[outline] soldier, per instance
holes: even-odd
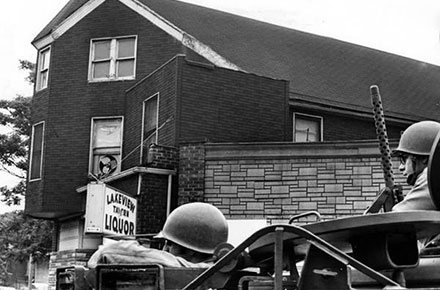
[[[99,263],[114,264],[156,264],[168,267],[188,267],[193,268],[200,267],[204,268],[212,265],[214,252],[218,245],[227,242],[228,236],[228,225],[225,218],[218,208],[206,203],[195,202],[183,205],[175,209],[168,217],[162,230],[157,237],[165,239],[165,245],[163,250],[159,250],[145,247],[134,241],[120,241],[102,246],[93,254],[88,263],[88,268],[95,268]]]
[[[428,186],[427,177],[427,168],[430,152],[437,135],[440,131],[440,123],[432,121],[421,121],[408,127],[401,136],[398,148],[394,149],[391,155],[400,157],[400,164],[399,169],[407,179],[407,183],[412,186],[411,190],[407,193],[402,201],[393,206],[392,211],[425,210],[437,210],[431,197]]]

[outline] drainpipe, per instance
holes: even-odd
[[[168,180],[167,197],[167,205],[166,216],[168,217],[169,213],[170,215],[171,207],[171,201],[172,183],[172,176],[170,173],[168,176]]]

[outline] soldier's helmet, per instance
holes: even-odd
[[[392,156],[398,156],[405,153],[416,155],[421,155],[423,156],[430,155],[431,149],[438,133],[440,132],[440,123],[432,121],[422,121],[413,124],[406,129],[401,136],[398,147],[392,152]]]
[[[185,204],[180,206],[171,212],[167,219],[163,228],[157,237],[162,237],[166,239],[189,249],[202,253],[213,254],[218,245],[227,242],[228,236],[228,225],[226,219],[220,210],[211,204],[199,202]]]

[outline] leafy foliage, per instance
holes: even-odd
[[[5,186],[4,187],[0,187],[0,192],[3,197],[1,201],[5,203],[10,206],[13,205],[19,205],[23,195],[24,195],[26,189],[26,185],[25,180],[21,180],[19,183],[12,188],[9,188]]]
[[[0,134],[0,169],[23,180],[13,188],[9,189],[5,186],[0,188],[0,192],[3,197],[2,201],[8,204],[19,204],[20,196],[24,196],[25,188],[24,180],[26,176],[29,138],[31,128],[30,121],[30,108],[31,98],[19,96],[13,100],[0,100],[0,125],[6,126],[6,133]]]
[[[29,138],[31,131],[30,113],[31,97],[18,96],[12,100],[0,100],[0,126],[2,130],[0,132],[0,170],[4,171],[22,180],[17,185],[10,189],[5,186],[0,187],[0,194],[3,196],[2,201],[9,205],[14,204],[19,204],[21,199],[25,192],[25,180],[27,169],[27,162],[29,143]],[[33,83],[35,78],[35,64],[25,60],[20,60],[20,69],[28,71],[28,76],[26,79],[29,83]]]
[[[21,211],[17,211],[0,215],[0,282],[8,283],[7,282],[9,276],[8,271],[8,266],[12,263],[23,262],[28,260],[31,253],[34,259],[38,260],[46,256],[52,249],[53,224],[49,221],[38,220],[27,216]]]
[[[20,64],[19,68],[22,70],[24,70],[28,71],[28,76],[24,79],[30,84],[36,83],[35,82],[36,71],[36,67],[35,63],[33,63],[27,60],[19,60]]]
[[[0,100],[0,124],[6,127],[10,131],[4,134],[0,134],[0,161],[2,165],[13,166],[23,171],[27,171],[27,161],[26,163],[28,142],[31,128],[30,121],[30,109],[31,97],[23,97],[19,96],[12,100]]]
[[[0,187],[0,194],[3,196],[2,201],[9,205],[14,204],[19,204],[26,190],[26,180],[29,139],[31,131],[30,110],[32,97],[17,96],[14,100],[0,100],[0,126],[2,129],[0,132],[0,170],[3,170],[21,179],[19,183],[12,188],[5,187]],[[23,211],[8,212],[0,216],[0,283],[4,284],[8,284],[11,273],[7,273],[12,263],[23,262],[28,260],[30,254],[37,260],[46,256],[52,249],[52,241],[54,229],[52,221],[34,219],[25,215]],[[29,72],[28,77],[25,79],[30,83],[34,83],[35,77],[35,66],[32,62],[20,60],[20,68]]]

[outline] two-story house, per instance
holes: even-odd
[[[439,120],[440,67],[367,48],[173,0],[71,0],[35,38],[32,43],[38,51],[36,84],[32,107],[33,126],[25,212],[31,216],[55,220],[58,226],[57,251],[74,251],[81,249],[95,249],[101,242],[102,234],[85,233],[88,227],[83,218],[87,208],[91,211],[89,183],[99,180],[137,200],[137,233],[153,233],[159,230],[168,212],[179,203],[204,198],[187,194],[193,187],[203,192],[206,172],[201,157],[193,147],[203,142],[244,144],[267,142],[301,143],[304,148],[313,142],[331,142],[376,139],[368,90],[370,85],[380,85],[390,138],[398,138],[401,131],[413,122],[423,119]]]

